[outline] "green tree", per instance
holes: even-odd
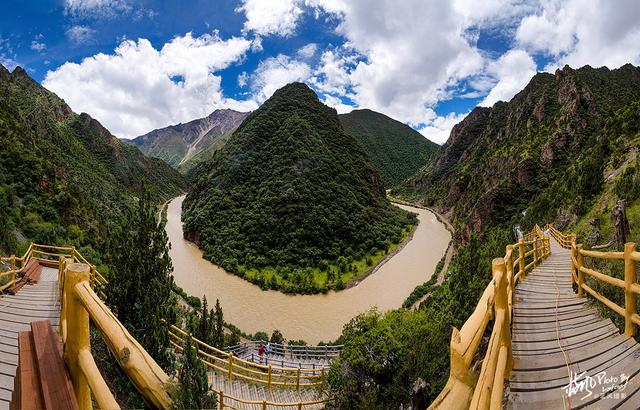
[[[198,338],[205,343],[209,343],[210,341],[212,331],[211,326],[212,316],[209,315],[206,296],[203,296],[203,299],[200,315],[198,330]]]
[[[270,340],[271,343],[283,344],[285,343],[285,339],[282,333],[277,329],[272,332],[272,334]]]
[[[144,186],[137,207],[127,211],[127,216],[120,225],[114,227],[108,240],[106,256],[107,263],[110,268],[109,274],[110,284],[107,288],[107,300],[112,310],[123,324],[161,366],[169,372],[173,367],[173,355],[168,351],[169,339],[166,326],[161,320],[165,319],[170,323],[174,322],[176,311],[171,299],[171,291],[173,284],[171,273],[173,269],[169,253],[168,239],[164,227],[164,221],[157,222],[157,209],[152,205],[149,193]]]
[[[188,337],[186,343],[179,365],[178,378],[178,384],[173,388],[171,392],[174,403],[174,408],[179,409],[217,409],[217,398],[215,393],[209,390],[207,371],[204,365],[199,358],[191,337]]]
[[[214,314],[216,322],[215,325],[215,330],[214,343],[216,347],[220,348],[224,347],[224,320],[222,308],[220,304],[219,299],[216,299],[215,311]]]

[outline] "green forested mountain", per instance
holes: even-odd
[[[440,146],[429,140],[407,125],[380,113],[366,109],[362,109],[339,115],[340,122],[347,133],[361,142],[374,165],[379,170],[383,183],[387,187],[395,186],[405,179],[414,175],[417,171],[428,163]]]
[[[194,187],[183,203],[184,234],[202,247],[206,258],[264,287],[278,288],[290,292],[315,292],[333,287],[340,288],[360,267],[369,265],[400,241],[416,221],[415,216],[393,206],[387,201],[381,179],[358,141],[344,132],[335,110],[322,104],[312,90],[302,83],[294,83],[280,89],[256,111],[250,114],[220,151],[193,171]]]
[[[38,84],[19,67],[11,73],[0,65],[0,205],[0,253],[16,251],[20,243],[30,239],[45,243],[68,241],[75,244],[95,243],[100,241],[106,229],[128,204],[132,204],[144,180],[155,202],[167,199],[187,189],[189,185],[184,178],[159,159],[146,158],[139,150],[116,139],[97,121],[86,114],[75,114],[64,101]]]
[[[185,173],[198,163],[211,157],[215,151],[221,148],[228,140],[231,135],[248,114],[228,109],[216,110],[206,117],[175,125],[155,130],[131,140],[124,140],[137,147],[147,155],[159,158]]]
[[[582,242],[591,229],[588,222],[591,218],[601,218],[603,242],[607,242],[613,229],[608,215],[619,198],[627,201],[632,240],[637,241],[640,234],[640,107],[640,68],[626,65],[617,69],[583,67],[575,70],[567,66],[553,74],[540,73],[533,77],[528,85],[509,102],[499,102],[489,108],[477,108],[452,130],[449,139],[428,166],[394,190],[393,194],[434,207],[447,216],[456,227],[455,247],[456,251],[443,284],[435,289],[417,312],[396,311],[385,314],[371,313],[358,317],[346,326],[340,341],[346,345],[342,354],[329,373],[329,380],[338,408],[388,408],[412,401],[409,387],[420,378],[428,383],[430,401],[435,398],[446,382],[449,372],[449,349],[452,326],[460,328],[473,310],[482,292],[491,279],[491,260],[504,254],[506,244],[513,242],[512,225],[518,223],[527,231],[536,223],[554,222],[560,227],[578,231]],[[614,300],[625,296],[617,290],[605,293]]]

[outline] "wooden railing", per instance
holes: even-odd
[[[98,271],[94,265],[90,264],[84,256],[77,251],[75,247],[66,247],[46,245],[31,243],[25,254],[21,258],[14,255],[10,257],[1,257],[0,260],[11,264],[11,270],[0,274],[0,278],[5,277],[9,277],[8,282],[0,287],[0,292],[14,285],[18,279],[16,275],[19,271],[23,269],[32,258],[38,260],[41,264],[51,267],[59,268],[61,259],[71,258],[76,262],[84,263],[90,266],[90,280],[91,286],[101,297],[104,301],[106,297],[104,292],[109,282]]]
[[[623,318],[625,322],[624,335],[631,337],[636,335],[637,327],[640,323],[640,316],[637,312],[636,298],[640,291],[635,264],[640,261],[640,253],[636,249],[636,243],[626,243],[623,251],[608,251],[604,252],[583,249],[583,244],[576,244],[576,234],[564,234],[550,225],[546,225],[549,231],[562,247],[571,250],[572,280],[577,286],[579,297],[584,297],[587,293]],[[624,279],[620,279],[599,271],[586,267],[584,263],[585,256],[597,260],[604,260],[623,261]],[[598,281],[603,282],[623,290],[625,302],[623,307],[612,301],[588,285],[585,280],[585,274]]]
[[[60,332],[64,348],[64,358],[70,372],[79,407],[83,409],[92,408],[92,394],[99,408],[108,409],[120,408],[97,367],[91,353],[89,333],[89,320],[91,319],[102,335],[110,351],[138,390],[149,404],[157,408],[167,409],[171,407],[171,400],[166,391],[166,385],[170,381],[169,377],[124,327],[91,287],[91,265],[76,262],[74,258],[60,259],[60,266],[62,289],[61,297]]]
[[[314,369],[297,367],[284,367],[260,364],[239,358],[230,352],[226,352],[197,339],[174,325],[169,325],[169,332],[171,343],[177,350],[182,351],[188,338],[191,338],[198,347],[198,352],[201,360],[208,367],[224,374],[231,380],[237,379],[261,385],[270,389],[275,386],[299,389],[304,388],[321,386],[325,383],[324,378],[327,367],[319,367]]]
[[[237,410],[243,410],[242,408],[236,407],[238,403],[250,406],[261,405],[263,410],[267,410],[268,407],[285,407],[290,408],[294,407],[300,410],[308,406],[318,405],[317,409],[323,409],[328,400],[323,399],[312,401],[286,402],[274,402],[266,400],[258,401],[239,398],[229,395],[222,390],[216,391],[219,399],[218,408],[220,410],[228,409]]]
[[[506,247],[505,257],[493,259],[492,270],[493,279],[485,289],[474,311],[464,324],[460,330],[453,328],[450,349],[450,375],[445,387],[429,408],[434,409],[486,409],[501,408],[504,394],[504,382],[509,376],[513,363],[511,343],[511,322],[513,301],[516,283],[526,279],[526,275],[551,253],[549,237],[537,226],[520,241]],[[484,334],[491,319],[493,322],[493,328],[479,374],[474,371],[474,363]]]

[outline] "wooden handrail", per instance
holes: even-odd
[[[460,330],[453,327],[450,350],[450,374],[446,386],[428,409],[480,409],[499,408],[504,394],[504,380],[509,377],[513,364],[510,328],[515,287],[518,282],[526,279],[526,273],[536,266],[551,253],[549,238],[540,227],[536,226],[518,242],[507,246],[504,258],[493,259],[492,268],[493,279],[486,287],[475,309]],[[493,325],[490,341],[482,363],[482,367],[478,375],[472,368],[472,363],[475,357],[486,329],[492,319]]]
[[[583,297],[587,293],[625,319],[625,335],[631,337],[636,335],[640,317],[636,311],[636,295],[640,294],[640,285],[637,281],[635,263],[640,261],[640,253],[636,249],[636,243],[625,243],[624,252],[584,250],[582,244],[576,244],[577,236],[573,234],[564,234],[548,223],[547,228],[560,245],[571,250],[572,272],[578,272],[572,275],[572,280],[578,288],[578,296]],[[584,266],[584,257],[603,260],[621,260],[624,264],[624,279],[617,278]],[[585,273],[597,281],[603,282],[624,290],[625,296],[624,307],[620,306],[585,283]]]

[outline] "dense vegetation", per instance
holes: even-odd
[[[359,143],[342,129],[335,110],[323,105],[312,90],[302,83],[293,83],[279,90],[243,122],[225,146],[210,160],[198,166],[193,173],[194,187],[183,202],[184,235],[203,249],[205,258],[266,288],[276,288],[288,292],[311,293],[345,286],[345,279],[367,270],[402,240],[416,223],[416,216],[391,205],[387,200],[379,176]]]
[[[537,74],[526,88],[507,103],[499,102],[491,108],[478,108],[454,128],[448,141],[428,166],[393,193],[436,208],[451,219],[456,228],[455,243],[457,251],[443,284],[435,288],[417,312],[401,310],[385,314],[369,313],[354,319],[345,329],[340,339],[346,346],[338,362],[333,365],[329,377],[332,392],[337,398],[335,408],[385,408],[411,402],[411,386],[420,378],[429,384],[429,401],[435,398],[446,382],[449,371],[449,346],[452,325],[459,329],[473,309],[490,278],[490,260],[504,254],[504,246],[513,241],[512,226],[519,223],[526,231],[535,223],[555,222],[560,228],[576,229],[583,239],[591,231],[587,221],[597,216],[602,222],[603,243],[608,241],[613,228],[608,216],[613,205],[620,198],[627,199],[633,239],[640,235],[640,167],[637,154],[640,150],[640,68],[627,65],[616,70],[584,68],[576,70],[566,67],[555,74]],[[625,295],[605,285],[591,284],[614,301],[620,301]],[[621,267],[605,262],[598,268],[621,278]]]
[[[142,182],[146,178],[154,204],[176,195],[188,188],[186,180],[160,160],[145,158],[139,150],[119,141],[87,114],[75,115],[64,101],[35,82],[19,67],[11,74],[0,65],[0,170],[0,243],[0,255],[22,251],[29,240],[50,244],[66,243],[78,246],[90,245],[100,249],[111,224],[122,216],[125,209],[133,203]]]
[[[179,124],[157,129],[131,140],[125,141],[137,147],[147,155],[162,159],[170,165],[184,173],[188,172],[195,165],[211,157],[215,151],[219,149],[226,143],[233,132],[248,114],[227,109],[222,110],[216,110],[206,117]]]
[[[375,167],[379,170],[382,181],[385,187],[393,187],[412,175],[428,163],[440,146],[429,140],[407,125],[381,114],[367,109],[362,110],[355,110],[348,114],[339,115],[340,122],[347,133],[360,141]]]

